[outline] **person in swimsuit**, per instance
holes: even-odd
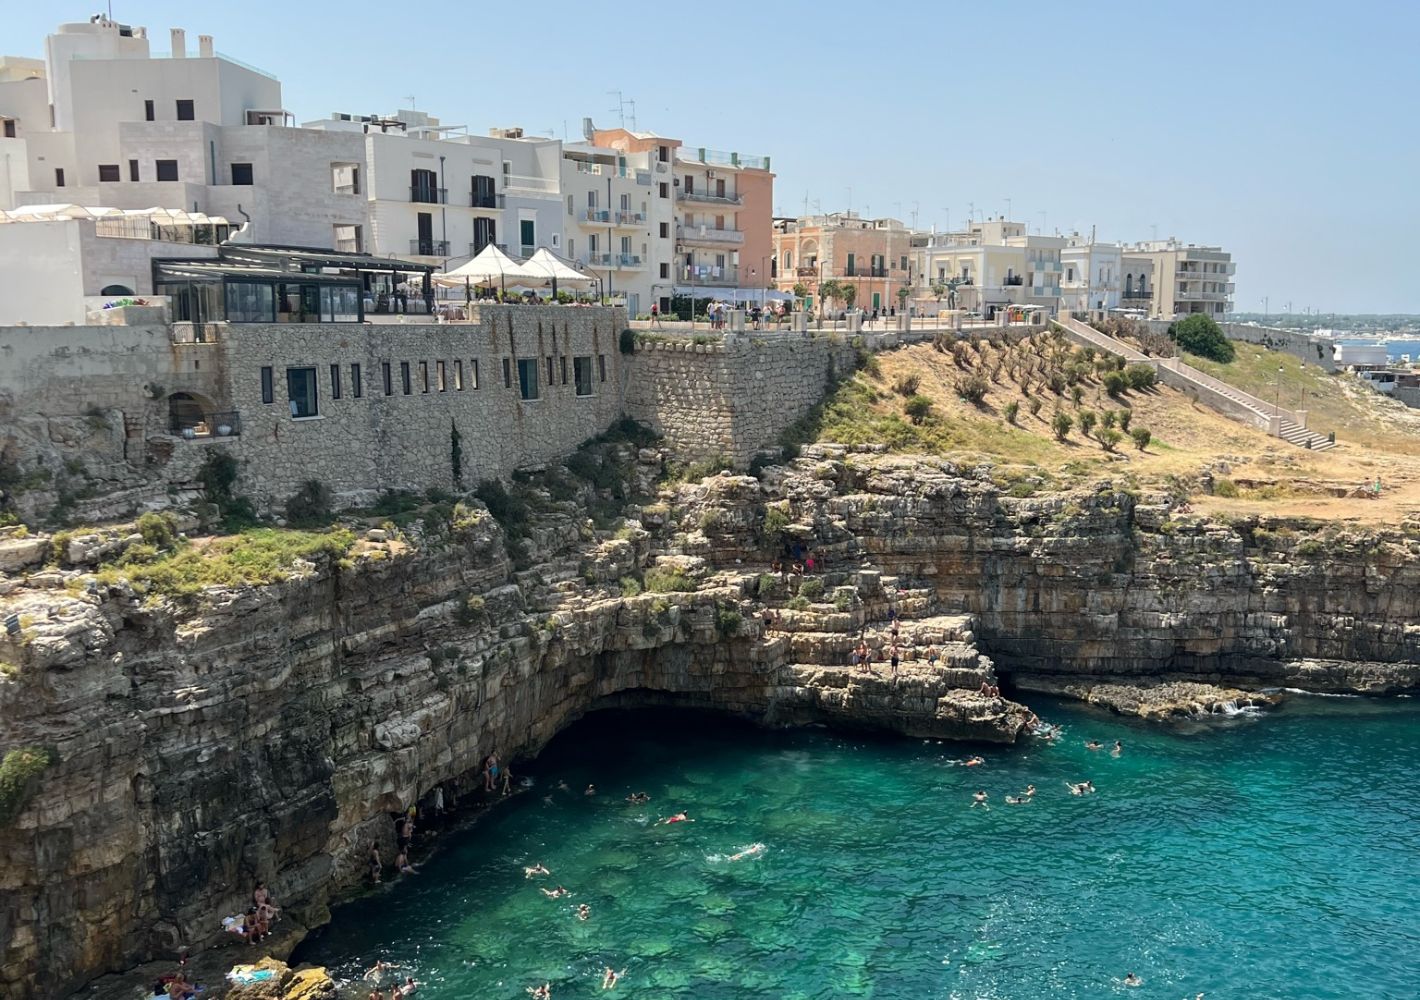
[[[550,871],[539,862],[533,866],[524,868],[526,878],[531,878],[536,875],[551,875]]]
[[[564,780],[559,780],[557,787],[558,790],[566,792],[570,792],[570,788]]]
[[[765,846],[757,844],[728,857],[726,861],[736,861],[748,857],[756,856],[763,852]]]
[[[495,754],[490,754],[485,763],[484,776],[484,792],[491,792],[495,790],[495,784],[499,774],[498,762]]]
[[[984,764],[984,759],[978,756],[976,756],[969,759],[965,762],[964,766],[979,766]]]
[[[926,652],[926,659],[930,667],[931,666],[935,666],[939,658],[938,651],[930,644]]]
[[[694,822],[694,820],[688,818],[686,812],[681,812],[670,817],[659,820],[657,824],[672,824],[686,822]]]
[[[407,976],[403,988],[403,995],[407,997],[413,994],[419,985],[411,976]]]
[[[584,796],[596,796],[596,790],[594,784],[589,784],[584,792]]]
[[[1116,757],[1121,756],[1123,747],[1121,740],[1117,740],[1111,752],[1111,755]]]
[[[890,656],[891,678],[897,679],[900,654],[898,646],[893,645],[890,649]],[[894,632],[894,639],[897,637]]]
[[[624,976],[626,970],[624,969],[619,973],[608,967],[605,971],[604,978],[602,984],[602,989],[607,990],[613,988],[622,976]]]
[[[579,905],[576,911],[576,915],[578,919],[584,921],[590,918],[591,912],[589,905],[584,903]]]
[[[1033,798],[1036,792],[1036,787],[1032,784],[1030,784],[1023,794],[1026,798]]]
[[[1128,972],[1125,978],[1121,981],[1123,985],[1131,987],[1141,986],[1143,981],[1132,972]]]
[[[377,986],[368,994],[368,1000],[384,1000],[384,995],[380,988]]]
[[[372,841],[368,857],[370,867],[373,880],[377,883],[381,882],[382,870],[382,862],[380,854],[379,845],[377,841]]]
[[[1088,750],[1099,752],[1102,748],[1102,744],[1095,740],[1091,740],[1085,745]]]
[[[405,852],[401,851],[398,855],[396,861],[396,867],[398,873],[405,874],[418,874],[417,870],[409,861]]]
[[[382,977],[384,970],[400,968],[399,965],[390,963],[377,959],[375,965],[365,973],[363,978],[367,980],[373,979],[378,982]]]
[[[1024,796],[1013,797],[1007,796],[1004,800],[1009,804],[1017,805],[1022,804],[1028,804],[1033,800],[1028,797]]]
[[[973,798],[972,808],[979,806],[989,811],[989,805],[987,801],[988,797],[987,793],[983,790],[975,792]]]
[[[564,896],[569,895],[569,891],[560,885],[554,890],[549,890],[545,888],[539,889],[542,893],[550,898],[560,898]]]

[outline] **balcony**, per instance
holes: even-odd
[[[726,166],[769,171],[771,159],[767,156],[757,156],[699,148],[691,149],[684,146],[675,148],[675,158],[677,162],[697,163],[713,166]]]
[[[577,218],[578,223],[582,225],[640,228],[646,224],[646,217],[644,213],[625,210],[605,210],[593,208],[585,208]]]
[[[683,283],[698,286],[734,286],[738,284],[738,268],[733,266],[715,266],[702,264],[693,266],[682,265],[676,269],[677,280]]]
[[[480,209],[500,210],[505,208],[506,195],[499,193],[470,192],[470,207]]]
[[[351,195],[359,195],[361,192],[358,184],[340,184],[333,187],[334,194]]]
[[[1149,290],[1136,288],[1131,290],[1124,291],[1121,298],[1126,301],[1148,301],[1152,299],[1152,290]]]
[[[707,204],[722,206],[739,207],[743,206],[744,200],[743,195],[719,195],[704,191],[686,191],[682,188],[677,190],[676,197],[677,202],[685,202]]]
[[[718,229],[707,226],[693,226],[677,225],[676,230],[676,237],[678,241],[685,244],[718,246],[733,245],[742,245],[745,239],[743,231],[731,229]]]
[[[1019,275],[1008,275],[1002,282],[1003,287],[1014,286],[1023,286],[1023,276]]]
[[[586,263],[591,267],[612,270],[641,270],[645,265],[642,258],[638,255],[621,253],[600,253],[588,252]]]
[[[808,266],[806,267],[799,267],[795,269],[795,276],[802,278],[816,278],[820,275],[817,266]]]
[[[847,278],[887,278],[889,275],[887,267],[855,266],[851,268],[846,268],[825,274],[824,277]]]
[[[505,174],[503,180],[504,188],[509,191],[518,191],[531,194],[559,195],[560,177],[552,178],[536,177],[528,175]]]
[[[1061,273],[1062,269],[1062,265],[1060,261],[1046,260],[1028,261],[1028,268],[1033,271]]]
[[[241,420],[239,411],[201,412],[184,408],[169,413],[169,433],[189,440],[196,439],[235,437],[241,435]]]
[[[410,254],[416,256],[425,256],[450,257],[448,241],[427,239],[411,239],[410,244]]]
[[[470,243],[468,246],[468,257],[475,257],[485,249],[489,244]],[[504,253],[507,253],[508,248],[506,243],[496,243],[497,248]]]
[[[605,163],[594,163],[583,161],[573,161],[576,165],[576,172],[580,174],[599,176],[625,178],[630,176],[626,169],[615,164]]]
[[[436,188],[419,185],[411,187],[410,201],[414,203],[437,204],[447,204],[447,188]]]

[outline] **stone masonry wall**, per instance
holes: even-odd
[[[761,336],[727,335],[721,343],[695,344],[687,340],[653,340],[639,344],[627,374],[626,413],[654,427],[683,458],[697,462],[724,458],[743,468],[759,450],[773,446],[785,428],[793,424],[818,402],[826,387],[831,365],[838,373],[853,370],[855,349],[842,339],[767,332]]]

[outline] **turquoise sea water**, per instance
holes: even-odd
[[[605,967],[627,970],[612,996],[723,998],[1168,998],[1412,998],[1420,994],[1420,782],[1420,704],[1298,697],[1265,717],[1163,728],[1052,703],[1033,707],[1066,729],[1060,742],[992,748],[851,736],[821,730],[766,732],[697,716],[617,713],[594,716],[561,735],[532,767],[537,785],[469,830],[446,838],[420,872],[336,911],[334,922],[297,955],[352,980],[382,956],[425,983],[423,998],[523,998],[525,987],[551,982],[553,998],[598,995]],[[1121,757],[1084,748],[1090,738],[1125,742]],[[1074,798],[1064,783],[1092,779],[1098,794]],[[1030,806],[1005,804],[1030,782],[1039,790]],[[695,823],[654,826],[654,821],[683,809]],[[537,890],[559,883],[572,895],[554,901]],[[552,877],[525,879],[523,865],[549,867]],[[651,793],[649,807],[622,801],[633,790]],[[990,811],[970,806],[976,789],[988,792]],[[727,857],[758,843],[763,853],[732,862]],[[1137,990],[1119,984],[1128,971],[1144,979]],[[592,908],[585,923],[572,910],[583,902]],[[985,764],[961,765],[975,751]]]

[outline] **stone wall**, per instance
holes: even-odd
[[[1262,346],[1270,350],[1284,352],[1299,358],[1309,364],[1315,364],[1330,373],[1336,370],[1333,354],[1335,344],[1328,338],[1314,336],[1295,331],[1240,323],[1227,322],[1218,324],[1228,339]],[[1147,320],[1146,324],[1152,333],[1165,334],[1175,320]]]
[[[742,468],[761,450],[775,446],[782,432],[815,405],[823,395],[831,369],[841,373],[851,371],[856,361],[856,350],[842,337],[766,332],[756,335],[726,335],[724,339],[699,345],[688,339],[642,337],[629,367],[626,400],[626,413],[658,430],[682,458],[693,461],[726,460]]]
[[[474,310],[474,322],[454,324],[241,325],[227,328],[219,349],[228,368],[231,406],[241,412],[242,484],[259,500],[289,497],[305,480],[320,479],[337,492],[377,488],[454,488],[453,430],[458,431],[462,482],[466,485],[560,458],[612,424],[622,412],[619,331],[626,326],[623,309],[486,306]],[[293,419],[287,382],[289,369],[314,367],[318,389],[318,416]],[[536,361],[538,399],[522,399],[518,360]],[[578,395],[575,376],[578,357],[591,368],[590,394]],[[273,401],[263,403],[261,370],[272,368]],[[340,393],[336,399],[331,366],[339,367]],[[351,365],[359,365],[359,395]]]

